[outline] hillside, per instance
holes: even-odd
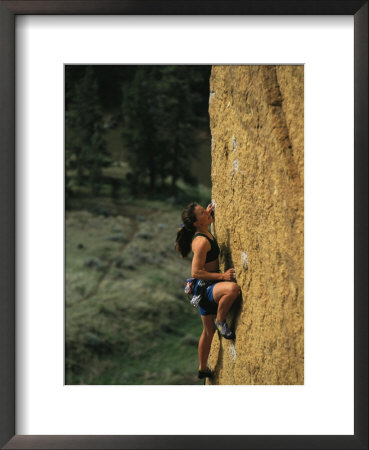
[[[167,201],[150,201],[141,200],[113,201],[109,198],[89,199],[76,199],[71,202],[73,209],[66,212],[66,384],[202,384],[197,378],[197,343],[202,327],[198,314],[189,304],[183,291],[184,281],[190,274],[190,260],[180,258],[174,249],[175,234],[179,224],[182,205],[176,206]]]

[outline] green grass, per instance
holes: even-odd
[[[94,202],[89,198],[87,210],[74,210],[66,212],[66,384],[201,384],[196,375],[198,364],[197,343],[202,327],[198,313],[190,306],[183,291],[184,281],[190,274],[190,259],[182,260],[174,250],[174,243],[183,205],[177,206],[160,200],[145,204],[144,199],[136,199],[130,204],[100,198],[93,200],[104,204],[105,209],[113,208],[116,214],[106,215],[90,213]],[[210,195],[203,187],[203,195]]]

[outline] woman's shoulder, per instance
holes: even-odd
[[[214,241],[216,240],[214,236],[211,232],[209,232],[210,236],[204,233],[197,232],[199,233],[195,233],[195,236],[194,234],[193,239],[198,236],[203,236],[205,238],[210,241]]]
[[[196,244],[195,245],[199,244],[200,245],[204,244],[209,242],[209,237],[206,235],[202,233],[195,233],[195,234],[192,239],[192,245],[196,240]]]
[[[197,232],[193,235],[192,240],[193,240],[198,237],[202,237],[206,239],[207,240],[211,240],[211,239],[207,234],[199,232]]]
[[[193,235],[192,240],[193,242],[196,238],[201,237],[205,238],[208,237],[204,234],[199,232],[197,232]]]

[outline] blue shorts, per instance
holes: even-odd
[[[201,306],[197,306],[201,316],[212,315],[216,315],[218,307],[217,303],[215,303],[213,295],[213,289],[215,285],[219,281],[214,281],[206,290],[206,294],[201,301]],[[194,290],[194,294],[196,295],[197,291],[197,287],[199,282],[197,279]]]

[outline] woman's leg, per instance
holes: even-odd
[[[229,310],[233,303],[240,293],[240,289],[236,282],[219,282],[214,285],[213,290],[213,296],[214,300],[218,305],[216,320],[217,323],[224,321]]]
[[[199,340],[198,351],[200,366],[200,370],[205,370],[207,366],[207,362],[208,358],[210,352],[211,344],[215,330],[214,325],[214,315],[201,316],[203,324],[203,330]]]

